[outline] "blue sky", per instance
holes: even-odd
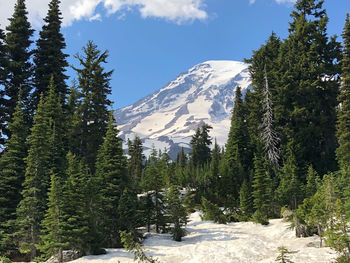
[[[258,49],[274,30],[282,38],[287,37],[290,18],[289,14],[293,9],[293,0],[142,0],[61,0],[64,19],[64,25],[63,32],[65,36],[67,45],[66,53],[70,55],[69,64],[76,64],[73,54],[79,53],[88,40],[93,40],[101,50],[109,49],[109,56],[107,69],[115,69],[111,83],[113,89],[111,98],[114,102],[114,108],[119,108],[130,104],[162,87],[172,80],[180,73],[199,63],[209,60],[242,60],[251,56],[253,50]],[[346,12],[350,12],[350,0],[326,0],[325,4],[330,20],[328,27],[330,35],[341,34],[345,19]],[[48,0],[27,0],[29,16],[34,28],[40,29],[42,19],[46,12]],[[0,0],[0,22],[2,27],[8,22],[4,19],[12,14],[14,0]],[[69,76],[73,74],[72,70],[68,70]]]

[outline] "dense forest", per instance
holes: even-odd
[[[328,16],[321,0],[298,0],[292,13],[288,37],[282,40],[273,32],[265,43],[247,60],[252,81],[252,87],[243,98],[237,86],[228,140],[224,147],[219,146],[210,136],[211,127],[207,125],[199,126],[192,138],[190,155],[181,150],[175,160],[171,160],[164,149],[154,149],[147,159],[143,154],[141,138],[136,137],[128,143],[128,153],[124,152],[108,97],[111,92],[110,80],[112,73],[104,68],[109,52],[102,51],[90,40],[75,57],[80,66],[74,69],[78,79],[70,88],[67,84],[67,59],[65,39],[61,32],[60,0],[51,0],[42,28],[35,43],[32,39],[34,31],[28,21],[25,0],[17,0],[14,11],[6,30],[0,30],[0,129],[1,133],[0,180],[0,256],[16,260],[44,260],[55,254],[62,261],[62,250],[77,250],[81,255],[105,253],[103,247],[117,248],[142,239],[139,228],[144,227],[149,231],[154,225],[156,232],[171,232],[175,241],[181,241],[188,214],[196,208],[204,212],[203,218],[221,223],[248,220],[267,225],[270,218],[279,218],[286,210],[299,237],[318,234],[322,242],[339,252],[338,262],[350,262],[350,18],[347,14],[341,41],[327,35]]]

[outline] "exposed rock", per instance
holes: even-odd
[[[283,216],[283,221],[290,221],[290,220],[294,213],[293,212],[293,211],[287,209],[283,211],[282,218]]]

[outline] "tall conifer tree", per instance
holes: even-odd
[[[34,259],[37,255],[37,251],[36,244],[39,244],[40,240],[41,222],[44,216],[47,206],[47,191],[49,186],[50,176],[50,145],[49,141],[50,135],[50,129],[49,129],[45,106],[45,101],[42,95],[34,119],[33,127],[31,129],[31,134],[28,139],[29,147],[28,156],[26,159],[27,166],[25,176],[25,180],[23,185],[22,198],[17,210],[19,232],[17,233],[19,240],[19,248],[22,253],[29,254],[30,259]]]
[[[79,104],[76,114],[76,118],[77,122],[74,128],[76,136],[81,139],[75,141],[76,145],[71,147],[74,148],[74,152],[85,159],[91,171],[95,171],[95,163],[98,149],[103,142],[103,137],[106,135],[108,119],[109,119],[108,107],[111,106],[111,102],[107,97],[111,92],[111,88],[109,82],[113,71],[105,71],[102,64],[105,63],[108,56],[108,51],[101,52],[93,42],[89,41],[86,47],[83,48],[84,56],[76,55],[76,57],[83,68],[82,69],[74,68],[78,74],[79,88],[82,94],[82,100]]]
[[[0,145],[1,149],[4,143],[3,133],[6,126],[6,111],[5,86],[7,78],[7,63],[5,45],[5,35],[4,31],[0,28]]]
[[[35,51],[34,59],[35,65],[35,77],[34,82],[35,86],[35,90],[33,94],[33,104],[34,110],[39,101],[41,93],[47,93],[51,77],[54,77],[55,92],[61,99],[60,103],[64,106],[68,90],[65,81],[68,78],[65,74],[65,69],[68,65],[66,59],[68,55],[64,54],[63,51],[66,47],[65,40],[61,32],[60,33],[62,20],[60,9],[59,11],[60,0],[51,0],[49,4],[49,9],[47,15],[44,19],[45,24],[40,32],[40,36],[37,42],[37,48]]]
[[[31,129],[31,134],[28,139],[29,147],[28,156],[26,160],[27,164],[22,194],[23,198],[21,201],[17,210],[19,230],[20,248],[24,253],[29,253],[32,260],[37,254],[37,249],[36,245],[40,243],[41,222],[44,218],[45,212],[47,208],[47,194],[50,183],[50,176],[53,174],[63,180],[65,176],[66,161],[65,160],[65,150],[63,142],[63,138],[65,133],[64,126],[63,115],[59,97],[55,94],[55,87],[53,83],[53,79],[51,79],[47,98],[41,97],[34,119],[33,127]]]
[[[335,134],[337,97],[339,88],[339,81],[333,77],[340,73],[339,62],[341,55],[340,46],[335,37],[328,38],[327,33],[328,18],[323,7],[323,0],[299,0],[296,4],[296,10],[292,12],[291,16],[293,20],[290,24],[289,35],[281,47],[278,63],[280,68],[278,89],[279,97],[277,101],[276,122],[283,127],[283,132],[285,136],[284,145],[284,151],[289,140],[293,139],[295,144],[299,145],[300,151],[296,156],[297,163],[306,169],[310,163],[318,173],[324,174],[337,168],[335,157],[336,140]]]
[[[24,160],[27,155],[27,147],[26,142],[28,135],[28,129],[25,121],[25,117],[23,111],[24,106],[20,97],[19,97],[12,121],[9,125],[9,129],[13,135],[6,142],[6,149],[0,159],[0,231],[3,235],[0,234],[0,253],[14,248],[14,226],[13,222],[16,218],[16,209],[21,199],[21,193],[26,167],[25,160]]]
[[[249,180],[248,173],[248,169],[251,165],[252,156],[250,149],[250,144],[248,130],[246,116],[242,98],[241,88],[237,86],[235,94],[235,102],[232,114],[231,121],[231,125],[226,146],[226,151],[224,156],[226,160],[228,174],[226,176],[232,180],[230,184],[233,188],[230,190],[235,198],[238,198],[239,194],[239,189],[244,180]]]
[[[32,53],[29,49],[32,42],[30,39],[34,31],[32,30],[29,22],[27,16],[28,13],[26,9],[25,0],[17,0],[14,11],[13,16],[9,19],[10,23],[6,28],[7,32],[5,40],[6,46],[6,53],[8,61],[7,68],[7,75],[8,79],[5,86],[6,104],[5,103],[7,117],[5,121],[9,122],[12,118],[20,90],[22,91],[22,99],[25,106],[29,105],[29,95],[32,88],[32,84],[33,66],[30,60]],[[10,137],[10,132],[5,128],[5,134]]]
[[[339,146],[337,150],[337,157],[340,167],[346,175],[350,173],[350,21],[349,14],[347,14],[344,28],[342,38],[343,36],[344,44],[342,64],[342,75],[341,73],[342,83],[341,90],[339,95],[338,100],[341,105],[338,114],[337,136],[338,138]]]
[[[119,200],[122,195],[124,189],[128,183],[127,166],[127,160],[123,153],[122,144],[122,140],[118,136],[119,132],[114,125],[115,121],[111,112],[108,125],[108,129],[104,141],[99,150],[96,163],[96,176],[98,179],[100,188],[99,192],[101,200],[101,219],[102,231],[106,238],[106,244],[110,247],[119,247],[121,244],[119,234],[120,227],[118,209]]]

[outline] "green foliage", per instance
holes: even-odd
[[[350,22],[349,13],[347,15],[344,28],[342,38],[343,36],[344,43],[342,65],[342,84],[338,100],[341,105],[338,112],[337,134],[339,146],[337,150],[337,157],[340,167],[345,174],[349,174],[350,170],[349,163],[350,165],[350,149],[349,151],[350,143],[350,79]]]
[[[111,101],[106,97],[111,94],[110,79],[113,71],[106,72],[103,66],[108,56],[108,51],[101,52],[93,42],[89,41],[83,49],[83,55],[76,55],[75,57],[83,68],[74,68],[78,75],[78,79],[79,83],[78,87],[82,94],[82,98],[75,113],[75,121],[73,131],[77,139],[73,141],[74,145],[71,146],[72,152],[77,155],[85,159],[91,171],[94,172],[97,152],[102,142],[107,130],[107,125],[109,117],[108,107],[111,106]]]
[[[36,258],[37,248],[34,246],[40,242],[40,234],[41,228],[40,224],[44,216],[47,205],[47,192],[49,185],[51,171],[50,162],[51,153],[50,150],[50,137],[52,134],[49,127],[48,122],[46,106],[45,105],[46,101],[42,95],[41,97],[36,114],[34,118],[34,123],[31,129],[31,134],[28,138],[29,149],[27,158],[26,159],[27,166],[25,176],[25,180],[23,184],[22,199],[19,204],[17,211],[18,217],[18,224],[19,230],[17,234],[20,240],[19,246],[22,253],[30,253],[30,259]]]
[[[96,163],[96,171],[95,175],[97,180],[99,200],[100,200],[99,207],[99,212],[101,230],[106,239],[106,244],[109,247],[120,247],[120,243],[119,232],[120,228],[118,206],[120,198],[128,182],[127,171],[127,161],[122,148],[122,140],[118,136],[119,132],[114,125],[115,121],[111,112],[107,132],[104,141],[99,150]]]
[[[271,195],[272,189],[272,185],[269,171],[270,172],[268,163],[264,155],[261,145],[254,159],[254,173],[252,185],[253,190],[252,194],[254,199],[254,207],[256,210],[253,215],[253,221],[264,224],[268,223],[268,218],[270,214],[272,197]]]
[[[35,89],[32,100],[33,107],[35,109],[39,101],[41,93],[46,94],[48,91],[48,87],[50,83],[50,80],[53,76],[55,88],[55,92],[60,98],[60,103],[64,105],[68,90],[65,81],[68,77],[64,74],[65,69],[68,65],[66,59],[68,55],[64,54],[63,51],[66,47],[64,38],[61,32],[60,33],[62,20],[60,9],[59,11],[60,0],[51,0],[49,4],[49,9],[47,15],[44,19],[45,24],[43,26],[39,34],[40,36],[36,43],[37,48],[34,53],[35,71],[34,77]]]
[[[63,232],[62,225],[63,221],[62,214],[63,200],[62,195],[63,189],[63,183],[62,178],[59,178],[56,174],[51,174],[51,181],[49,190],[48,195],[48,208],[45,215],[45,219],[42,221],[43,233],[44,233],[41,237],[42,243],[37,245],[40,251],[42,251],[48,259],[52,255],[57,254],[59,262],[62,262],[62,249],[66,248],[67,246],[62,237]]]
[[[187,223],[188,220],[186,210],[180,197],[180,191],[175,186],[171,186],[166,196],[166,213],[168,221],[169,224],[170,222],[170,230],[175,241],[181,241],[181,239],[186,233],[185,229],[183,228]]]
[[[190,143],[192,147],[191,156],[191,162],[194,168],[195,167],[201,167],[209,163],[210,161],[211,155],[211,151],[209,147],[212,143],[209,134],[210,129],[212,129],[212,127],[206,124],[205,124],[200,127],[198,127],[195,133],[192,137]]]
[[[139,243],[135,242],[132,234],[127,232],[128,231],[120,231],[121,240],[123,244],[123,245],[128,252],[130,252],[134,253],[134,261],[136,261],[140,263],[155,263],[159,262],[158,260],[152,257],[147,256]]]
[[[21,194],[26,167],[25,160],[24,160],[27,155],[27,148],[26,141],[28,134],[28,130],[23,111],[23,104],[20,97],[13,116],[12,122],[8,124],[9,130],[13,135],[6,142],[6,149],[0,159],[0,232],[4,232],[0,236],[0,253],[3,252],[8,251],[15,248],[14,236],[13,235],[15,230],[13,224],[16,217],[16,209],[22,197]]]
[[[138,236],[136,229],[138,226],[142,225],[142,221],[139,202],[137,196],[134,191],[131,190],[127,188],[125,188],[120,198],[118,208],[120,227],[121,230],[125,230],[132,233],[135,237]]]
[[[244,221],[248,221],[251,217],[253,213],[253,200],[252,193],[250,183],[246,181],[244,181],[240,189],[239,196],[240,204],[239,208],[240,208],[241,215],[240,216],[240,220]]]
[[[143,147],[141,139],[137,136],[136,136],[133,141],[128,140],[128,153],[130,157],[128,160],[128,165],[129,177],[133,180],[135,185],[139,184],[141,179],[143,168],[143,162],[145,157],[143,154]]]
[[[0,257],[0,262],[5,263],[12,263],[12,262],[9,258],[5,257]]]
[[[7,33],[5,38],[6,54],[6,75],[8,79],[5,84],[5,92],[6,98],[5,102],[6,122],[11,122],[16,105],[20,89],[22,93],[21,97],[24,103],[26,115],[26,121],[28,121],[28,98],[32,88],[31,78],[33,73],[32,70],[33,66],[31,62],[31,52],[29,49],[32,43],[31,37],[32,37],[34,31],[32,30],[27,16],[28,14],[24,0],[17,0],[15,6],[13,16],[9,19],[10,23],[6,28]],[[5,127],[4,133],[9,137],[11,136],[10,131]]]
[[[250,149],[250,140],[248,130],[248,126],[246,120],[246,111],[243,104],[242,97],[241,88],[237,86],[235,93],[235,101],[231,119],[231,124],[227,142],[226,147],[226,151],[224,157],[228,166],[228,173],[226,176],[232,181],[229,185],[233,187],[229,191],[237,198],[239,194],[239,189],[242,184],[244,180],[249,180],[248,170],[251,165],[252,153]]]
[[[55,90],[52,79],[47,97],[41,97],[31,130],[31,134],[28,138],[29,147],[28,156],[26,160],[27,165],[23,187],[22,195],[23,197],[17,209],[19,230],[18,235],[20,239],[20,249],[25,253],[30,252],[30,259],[36,258],[37,250],[36,245],[40,243],[41,222],[44,218],[45,212],[47,208],[47,195],[50,183],[50,178],[51,174],[55,174],[58,178],[64,178],[66,166],[65,146],[63,140],[65,133],[63,114],[59,99],[56,95]]]
[[[278,247],[279,254],[276,259],[275,262],[284,263],[293,263],[288,257],[289,254],[294,253],[296,252],[293,252],[289,251],[286,247],[282,246],[280,247]]]
[[[204,220],[208,220],[213,221],[220,224],[225,224],[228,222],[227,221],[226,217],[221,209],[217,206],[208,200],[204,197],[202,197],[201,202],[203,213],[202,219]]]
[[[156,151],[154,147],[147,163],[144,173],[142,177],[141,184],[143,190],[147,192],[146,204],[148,209],[150,209],[147,214],[148,227],[151,222],[156,225],[156,230],[159,234],[161,226],[163,229],[165,225],[164,209],[165,210],[163,194],[161,193],[162,189],[165,185],[165,179],[164,175],[166,174],[167,162],[164,158],[160,159]]]
[[[295,210],[300,202],[302,201],[302,194],[301,187],[302,185],[299,180],[298,166],[296,162],[294,151],[296,151],[292,147],[288,147],[287,155],[287,159],[285,160],[284,165],[280,173],[280,183],[278,189],[276,190],[276,194],[281,206],[285,206],[286,205],[290,207],[290,209]]]

